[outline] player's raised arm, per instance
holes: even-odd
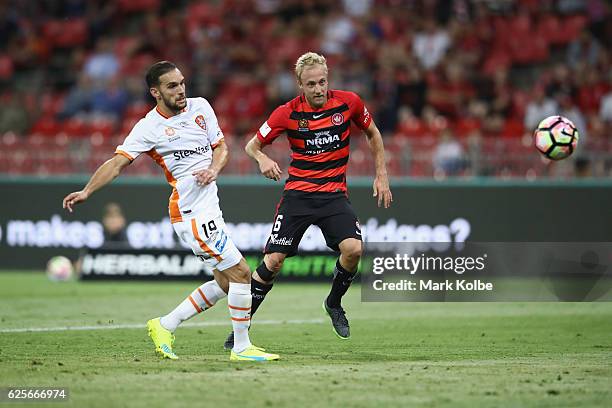
[[[70,193],[63,200],[63,208],[68,209],[69,212],[73,212],[73,205],[86,201],[91,194],[109,183],[118,176],[125,167],[132,162],[126,157],[120,154],[115,154],[112,158],[108,160],[99,167],[92,176],[87,184],[82,190]]]
[[[277,163],[264,153],[263,154],[262,148],[263,146],[256,134],[247,144],[244,151],[252,158],[258,162],[261,173],[266,177],[277,181],[282,177],[282,171]]]
[[[393,200],[389,185],[388,177],[386,167],[384,150],[384,146],[381,133],[380,133],[373,120],[365,131],[370,149],[371,150],[375,161],[376,175],[373,185],[373,196],[378,198],[378,207],[382,204],[385,208],[389,208]]]

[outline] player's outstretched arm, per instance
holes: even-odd
[[[120,154],[116,154],[104,163],[96,170],[83,190],[70,193],[63,200],[63,208],[68,210],[69,212],[73,212],[73,206],[79,203],[86,201],[91,194],[109,183],[120,174],[125,167],[131,163],[129,159]]]
[[[373,185],[373,196],[378,198],[378,208],[382,204],[385,208],[389,208],[393,200],[389,185],[388,177],[386,167],[384,147],[381,133],[380,133],[373,120],[365,132],[368,140],[369,146],[374,158],[376,171],[376,176]]]
[[[229,158],[229,150],[225,141],[221,138],[217,143],[213,150],[212,160],[209,168],[195,171],[192,173],[196,178],[197,184],[201,186],[209,184],[217,179],[218,175],[228,162]]]
[[[247,144],[244,151],[252,158],[258,162],[261,173],[266,177],[278,181],[282,177],[282,172],[277,162],[276,162],[266,155],[262,150],[262,143],[255,135]]]

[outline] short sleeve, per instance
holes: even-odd
[[[143,120],[140,120],[134,127],[121,145],[116,148],[115,153],[123,155],[131,161],[135,160],[140,154],[148,151],[154,148],[155,143],[151,139],[149,132]]]
[[[206,121],[206,135],[211,146],[212,146],[213,150],[224,137],[224,135],[220,127],[214,110],[208,101],[203,98],[199,98],[203,101]]]
[[[367,130],[370,125],[372,118],[370,113],[364,103],[362,99],[355,93],[351,93],[352,107],[351,118],[358,127],[363,130]]]
[[[259,128],[256,135],[263,146],[271,143],[287,129],[287,124],[289,116],[288,106],[284,105],[275,109],[264,124]]]

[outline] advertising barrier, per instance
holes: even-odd
[[[449,181],[445,182],[396,180],[392,182],[393,206],[389,209],[378,208],[372,194],[371,180],[349,181],[349,197],[359,217],[364,241],[369,242],[595,242],[612,242],[612,185],[611,181],[533,182]],[[68,193],[82,188],[87,179],[83,178],[51,179],[20,178],[0,180],[0,269],[42,269],[49,257],[64,254],[75,261],[83,250],[96,251],[105,247],[104,231],[101,221],[104,206],[110,202],[117,202],[122,208],[127,220],[126,234],[129,247],[142,252],[185,250],[176,236],[167,216],[167,206],[170,188],[160,180],[120,179],[98,192],[71,214],[62,209],[62,198]],[[275,209],[282,192],[282,184],[260,178],[250,179],[220,178],[219,187],[221,205],[229,232],[240,250],[252,257],[260,256],[264,244],[270,233]],[[299,246],[303,254],[329,252],[318,228],[310,227]]]

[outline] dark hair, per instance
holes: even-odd
[[[159,78],[166,73],[175,69],[178,69],[174,63],[167,61],[159,61],[149,67],[145,77],[148,88],[151,88],[159,85],[160,83]]]

